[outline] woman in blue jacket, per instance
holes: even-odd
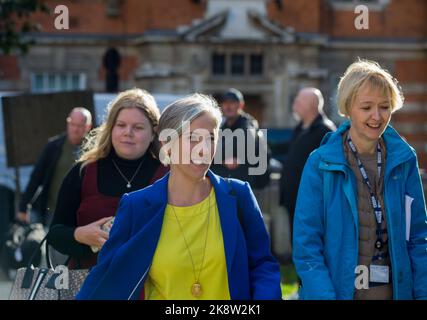
[[[91,270],[76,299],[281,299],[279,266],[269,250],[269,240],[257,202],[248,184],[235,179],[225,180],[208,170],[216,150],[221,114],[214,100],[206,96],[196,94],[176,101],[166,108],[161,116],[158,128],[161,143],[160,160],[170,165],[170,174],[149,187],[123,196],[108,240],[104,245],[99,255],[97,265]]]
[[[294,224],[293,257],[297,272],[302,281],[300,297],[306,299],[427,299],[427,230],[425,201],[415,151],[389,124],[392,113],[402,107],[403,98],[395,80],[389,73],[373,62],[359,60],[348,67],[338,86],[337,100],[340,113],[350,119],[342,124],[335,133],[328,134],[318,149],[311,154],[305,166],[299,190]]]

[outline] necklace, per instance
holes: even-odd
[[[173,206],[171,204],[171,207],[177,221],[179,228],[184,240],[192,265],[193,273],[195,281],[192,285],[191,288],[191,294],[195,297],[200,297],[202,294],[202,287],[200,283],[200,277],[204,262],[206,250],[208,230],[209,226],[211,208],[210,203],[211,192],[209,192],[208,199],[208,217],[207,217],[205,241],[202,260],[199,271],[198,276],[196,276],[196,270],[193,257],[192,256],[188,243],[184,234],[183,229],[180,223]]]
[[[132,187],[132,184],[131,184],[133,180],[139,171],[139,169],[140,169],[144,159],[142,159],[135,172],[129,181],[126,176],[122,173],[115,161],[112,158],[112,161],[115,167],[119,173],[122,177],[127,183],[126,187],[129,189]]]

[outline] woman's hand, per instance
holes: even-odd
[[[113,217],[106,217],[85,226],[75,228],[74,237],[77,241],[81,243],[92,247],[101,248],[106,241],[109,237],[109,233],[102,230],[101,227],[104,223],[108,222]]]

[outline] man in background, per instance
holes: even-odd
[[[293,105],[293,110],[294,116],[299,122],[293,132],[284,161],[281,179],[281,185],[280,204],[285,206],[289,213],[290,222],[291,240],[293,235],[293,220],[297,195],[303,169],[306,161],[311,152],[318,148],[325,134],[331,131],[335,131],[336,127],[332,121],[324,114],[323,110],[324,100],[320,89],[307,87],[300,90],[295,99]]]
[[[258,166],[258,163],[253,164],[248,161],[248,152],[251,148],[248,147],[248,143],[255,143],[254,149],[256,157],[260,156],[260,152],[261,142],[267,149],[267,144],[264,137],[259,129],[258,121],[247,113],[243,111],[245,104],[243,95],[238,89],[230,88],[222,97],[221,107],[224,118],[220,128],[221,132],[219,139],[222,139],[220,144],[222,151],[222,164],[214,163],[211,167],[212,171],[220,176],[234,178],[249,182],[252,188],[259,189],[265,187],[269,180],[267,169],[264,174],[250,175],[249,168]],[[245,141],[238,141],[234,138],[231,146],[225,143],[231,141],[231,136],[233,136],[238,129],[243,131]],[[238,143],[245,143],[244,149],[246,154],[238,154]],[[231,158],[227,156],[226,147],[233,151]],[[268,151],[265,160],[268,166]]]
[[[79,107],[72,109],[66,120],[66,132],[60,135],[49,139],[40,155],[32,172],[27,187],[20,200],[19,211],[17,215],[17,219],[24,222],[37,223],[41,223],[46,226],[49,226],[56,206],[57,195],[63,179],[65,175],[74,164],[78,156],[83,139],[92,127],[92,117],[90,112],[86,108]],[[28,213],[30,208],[32,208],[30,217]]]

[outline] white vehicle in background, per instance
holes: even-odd
[[[99,125],[102,122],[106,115],[106,110],[108,105],[116,96],[116,94],[102,93],[95,93],[94,96],[95,120],[94,118],[95,125]],[[153,95],[160,110],[161,113],[165,107],[174,101],[186,96],[184,95],[170,94],[164,93],[158,93]]]
[[[4,133],[2,98],[4,96],[10,96],[20,94],[17,92],[0,92],[0,184],[14,190],[16,185],[15,180],[16,175],[14,168],[8,168],[6,161],[6,149]],[[94,101],[94,125],[98,126],[105,117],[108,104],[116,97],[116,94],[102,93],[94,93],[93,99]],[[161,112],[169,104],[176,100],[185,96],[186,95],[181,95],[162,93],[153,94],[153,95]],[[21,166],[19,169],[21,192],[23,192],[27,185],[33,166]]]

